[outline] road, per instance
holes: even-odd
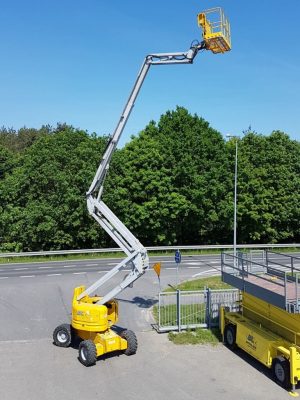
[[[47,400],[83,398],[87,400],[103,397],[118,400],[122,397],[126,400],[153,399],[160,400],[171,397],[175,400],[190,400],[202,397],[211,400],[231,400],[237,398],[248,400],[264,399],[269,400],[289,398],[288,394],[270,380],[269,371],[255,362],[252,368],[253,360],[242,355],[236,355],[221,345],[215,348],[208,346],[176,346],[169,342],[166,335],[154,332],[151,327],[152,319],[150,308],[156,302],[159,289],[158,280],[153,270],[148,271],[142,278],[137,281],[132,289],[127,289],[119,295],[120,317],[118,325],[136,331],[139,343],[139,350],[135,356],[107,356],[100,359],[93,368],[85,368],[77,361],[77,348],[62,349],[53,346],[51,337],[54,328],[59,324],[70,320],[71,300],[74,287],[82,284],[89,285],[116,263],[116,259],[104,260],[96,260],[0,265],[0,312],[1,318],[0,341],[0,400],[38,400],[42,397]],[[219,256],[195,256],[184,257],[179,268],[179,281],[201,275],[218,274],[220,267]],[[159,257],[164,262],[160,281],[163,287],[177,282],[177,270],[172,257]],[[156,262],[156,257],[151,259],[151,263]]]
[[[51,261],[28,263],[17,262],[17,263],[0,264],[0,280],[18,277],[22,279],[31,278],[35,278],[43,276],[52,277],[72,274],[75,275],[83,275],[89,273],[94,273],[103,274],[108,271],[119,262],[120,258],[98,258],[100,259],[61,261]],[[210,275],[218,274],[220,270],[220,255],[205,255],[185,256],[185,254],[179,267],[179,279],[207,274]],[[155,256],[150,259],[152,266],[156,261],[161,261],[163,270],[168,276],[173,274],[169,271],[177,271],[177,266],[174,260],[174,256]],[[294,262],[294,266],[300,268],[300,258],[300,253],[293,253],[294,257],[299,257],[299,260]],[[272,260],[283,262],[280,258],[272,255]],[[258,252],[257,257],[259,261],[262,253]]]
[[[0,278],[2,280],[15,277],[24,278],[32,278],[42,276],[58,276],[67,274],[82,275],[89,273],[97,273],[102,274],[108,271],[121,260],[118,258],[111,258],[107,259],[99,258],[100,259],[68,261],[51,261],[31,263],[19,263],[0,264]],[[211,272],[217,271],[220,267],[220,255],[207,255],[205,256],[186,256],[182,257],[182,261],[179,267],[180,271],[185,270],[184,275],[189,272],[193,275],[193,272],[204,272],[208,270]],[[162,261],[162,267],[164,271],[177,270],[175,261],[173,256],[163,256],[159,257],[150,257],[151,265],[158,261]]]
[[[71,301],[74,287],[82,285],[89,286],[117,263],[120,259],[101,259],[95,260],[53,262],[22,264],[2,264],[0,268],[0,305],[1,319],[5,329],[0,330],[0,340],[6,340],[39,339],[51,336],[55,325],[70,321],[71,307]],[[130,288],[129,288],[118,295],[120,314],[119,325],[130,328],[135,331],[150,331],[154,322],[150,308],[156,303],[159,290],[159,282],[154,271],[150,270]],[[196,257],[192,256],[182,260],[178,273],[173,257],[159,257],[162,261],[161,286],[165,287],[169,284],[175,285],[178,279],[184,281],[200,274],[219,274],[220,265],[219,256]],[[107,291],[123,279],[128,271],[124,270],[110,281],[108,285],[103,287],[103,291]],[[159,259],[155,256],[151,261],[151,265]]]

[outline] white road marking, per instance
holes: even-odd
[[[106,265],[109,265],[114,266],[118,264],[116,263],[109,263]],[[163,263],[165,263],[164,261]],[[173,262],[173,261],[172,260],[172,262]],[[100,266],[100,265],[99,264],[99,266]]]
[[[49,274],[46,276],[59,276],[63,274],[58,273],[54,273],[56,274]]]
[[[31,275],[27,276],[20,276],[20,278],[31,278],[36,276],[34,275]]]
[[[38,269],[49,269],[53,267],[48,266],[41,266],[43,267],[38,267]]]
[[[165,264],[166,263],[174,263],[174,260],[165,260],[161,262]]]
[[[220,262],[219,261],[215,261],[203,260],[204,261],[192,262],[183,262],[183,264],[188,265],[197,265],[202,266],[206,264],[206,265],[213,264],[220,264]]]
[[[76,273],[72,273],[75,274],[86,274],[86,272],[74,272]]]
[[[23,265],[26,263],[22,262],[18,262],[20,263],[1,263],[1,265],[6,266],[19,265]],[[57,261],[48,261],[52,264],[62,263],[64,261],[59,260]],[[32,264],[41,264],[46,262],[41,261],[37,261],[35,262],[30,262],[30,266]],[[109,260],[114,260],[112,259],[121,260],[121,258],[120,258],[109,258]],[[95,261],[92,259],[86,259],[83,261]],[[70,262],[76,262],[76,260],[70,260]]]
[[[91,267],[98,266],[98,264],[86,264],[85,266],[87,267]]]
[[[214,274],[219,275],[220,273],[220,271],[216,271],[216,269],[211,269],[209,270],[208,270],[195,274],[192,276],[193,278],[199,276],[206,274],[208,274],[212,272],[213,272],[215,273],[210,275],[216,275]]]
[[[100,270],[102,271],[97,271],[97,273],[107,273],[112,271],[110,270],[104,270],[106,271]],[[126,269],[119,271],[121,272],[130,272],[131,270],[132,269],[127,269],[125,270]]]
[[[189,265],[198,265],[199,267],[200,263],[198,262],[187,262],[184,264]]]
[[[8,279],[8,277],[0,277],[0,279]]]
[[[196,269],[200,268],[200,266],[196,267],[197,266],[190,266],[192,267],[187,267],[187,269]]]
[[[16,271],[26,270],[29,268],[15,268],[17,269],[13,269]]]
[[[170,270],[176,270],[178,268],[176,267],[177,268],[169,267],[165,269]]]
[[[64,265],[63,268],[69,268],[76,267],[76,265]]]

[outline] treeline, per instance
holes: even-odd
[[[217,244],[232,243],[235,146],[234,139],[227,141],[203,119],[189,113],[186,109],[179,107],[174,111],[167,111],[156,124],[153,120],[122,149],[116,151],[105,186],[104,201],[140,240],[145,245]],[[108,139],[64,124],[59,124],[54,128],[45,125],[40,129],[0,129],[0,251],[24,251],[105,247],[115,247],[114,243],[88,214],[86,207],[85,194],[94,176]],[[300,143],[292,140],[283,132],[275,131],[269,136],[264,136],[248,130],[238,142],[238,243],[253,243],[300,242]]]

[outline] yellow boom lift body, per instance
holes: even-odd
[[[133,107],[144,80],[151,65],[188,64],[192,64],[199,51],[210,50],[214,53],[221,53],[230,50],[230,34],[224,23],[222,10],[218,8],[221,22],[218,29],[210,19],[211,11],[202,13],[202,18],[198,17],[198,21],[203,30],[202,41],[193,42],[190,48],[185,52],[149,54],[145,58],[130,95],[113,134],[110,138],[94,179],[87,193],[87,206],[90,214],[123,250],[127,257],[87,289],[83,286],[75,288],[72,305],[72,324],[61,324],[53,331],[53,340],[56,345],[62,347],[68,347],[75,336],[81,340],[79,347],[79,359],[86,367],[95,364],[97,357],[109,352],[122,350],[127,355],[135,354],[137,347],[137,340],[134,332],[127,330],[117,332],[116,324],[118,319],[118,304],[114,297],[128,287],[132,286],[133,282],[142,276],[149,267],[149,260],[146,249],[132,233],[104,203],[101,199],[104,181],[108,171],[110,161]],[[130,271],[123,280],[107,293],[99,296],[91,294],[125,269]]]

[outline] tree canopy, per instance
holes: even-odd
[[[104,192],[104,201],[140,240],[145,245],[166,245],[232,243],[233,231],[233,214],[235,139],[226,142],[220,133],[211,127],[208,122],[196,115],[192,115],[184,108],[178,107],[163,114],[158,122],[150,121],[142,132],[114,154]],[[58,124],[56,128],[44,126],[40,129],[0,129],[0,250],[5,251],[16,251],[82,248],[114,246],[111,240],[88,214],[86,207],[85,194],[94,176],[107,142],[107,137],[91,134],[64,124]],[[284,132],[274,131],[267,137],[248,130],[238,141],[238,243],[297,242],[300,237],[299,219],[300,209],[300,143],[292,140]]]

